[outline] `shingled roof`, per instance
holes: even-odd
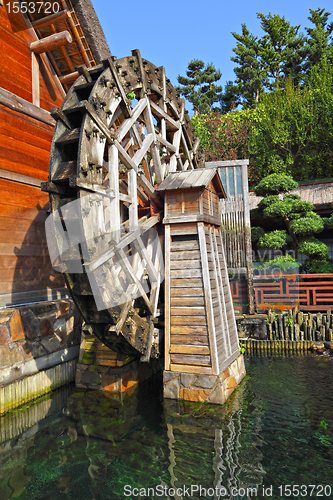
[[[210,182],[213,181],[215,186],[216,191],[220,198],[227,198],[219,175],[217,169],[203,168],[187,171],[171,172],[156,189],[158,191],[164,191],[195,188],[203,187],[207,187]]]

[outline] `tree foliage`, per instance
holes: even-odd
[[[255,168],[255,181],[259,180],[266,175],[274,172],[291,174],[298,180],[306,180],[333,176],[333,69],[322,60],[322,65],[313,68],[310,73],[307,84],[302,88],[299,86],[295,87],[291,81],[287,81],[286,87],[264,95],[260,104],[253,114],[253,123],[249,134],[248,149],[249,155]]]
[[[176,90],[190,102],[192,103],[195,115],[211,112],[213,108],[213,104],[220,101],[222,97],[222,87],[215,84],[217,82],[221,79],[221,72],[211,63],[206,64],[202,61],[197,59],[192,59],[188,65],[185,77],[178,75],[178,83],[183,87],[176,87]]]
[[[310,9],[310,15],[308,18],[313,25],[311,28],[305,28],[308,35],[307,39],[304,69],[306,73],[314,66],[318,65],[322,60],[326,60],[329,64],[333,64],[333,22],[328,23],[328,19],[331,13],[319,8],[315,10]]]
[[[310,9],[310,15],[308,19],[311,23],[310,27],[305,29],[306,33],[300,32],[300,25],[293,26],[283,17],[277,15],[257,13],[263,33],[261,37],[257,37],[250,33],[246,25],[242,23],[242,34],[232,33],[237,42],[233,50],[235,55],[230,58],[236,65],[234,71],[236,75],[235,88],[235,95],[245,108],[257,106],[260,98],[264,93],[284,88],[288,78],[292,80],[296,86],[305,82],[313,66],[318,65],[324,59],[331,65],[333,61],[333,43],[332,39],[333,23],[328,23],[330,13],[319,8],[315,10]]]
[[[235,55],[230,59],[236,63],[235,71],[238,98],[245,108],[257,105],[261,94],[266,91],[270,91],[284,86],[284,81],[288,76],[298,80],[301,73],[305,52],[306,39],[304,35],[299,33],[300,26],[293,26],[283,17],[277,15],[257,13],[263,33],[261,38],[256,37],[248,31],[246,24],[242,24],[242,34],[232,33],[237,42],[236,47],[232,49]]]
[[[250,125],[252,118],[253,110],[246,111],[234,111],[224,115],[218,112],[193,117],[191,121],[194,127],[196,135],[200,138],[200,145],[201,151],[205,156],[206,161],[233,160],[239,158],[246,158],[248,153],[248,144]]]

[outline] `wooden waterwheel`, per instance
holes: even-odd
[[[142,59],[138,50],[133,50],[131,56],[120,59],[113,58],[94,68],[79,67],[80,76],[70,89],[61,108],[52,111],[52,115],[57,121],[51,149],[49,180],[42,188],[50,193],[51,210],[61,229],[55,236],[58,252],[62,257],[58,262],[58,270],[64,273],[68,288],[85,321],[99,339],[109,347],[119,352],[141,356],[144,361],[159,354],[153,343],[154,324],[163,312],[163,290],[160,286],[163,276],[163,227],[161,223],[163,216],[163,200],[154,189],[171,171],[199,168],[201,159],[197,153],[199,140],[195,138],[189,118],[185,111],[185,104],[165,76],[164,69]]]

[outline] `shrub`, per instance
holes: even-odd
[[[255,189],[255,193],[257,196],[261,196],[276,195],[280,193],[285,193],[294,189],[298,188],[298,183],[293,180],[291,176],[281,173],[274,173],[267,176],[261,180]]]
[[[299,251],[304,254],[308,256],[312,259],[318,259],[318,260],[327,258],[328,250],[328,248],[325,243],[323,243],[316,239],[312,237],[307,240],[303,241],[299,244]]]
[[[260,247],[276,249],[279,249],[286,245],[290,238],[284,230],[275,230],[265,234],[259,239],[258,243]]]

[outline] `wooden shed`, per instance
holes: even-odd
[[[244,375],[245,371],[242,359],[238,360],[240,356],[237,330],[229,284],[220,225],[219,199],[226,196],[217,169],[199,169],[195,170],[171,173],[156,190],[165,194],[165,217],[163,221],[165,225],[165,352],[164,393],[166,397],[222,403],[228,398],[225,380],[229,378],[229,372],[222,381],[220,375],[236,362],[234,388]],[[207,379],[200,376],[212,375],[210,387],[205,386]],[[185,373],[192,374],[184,386],[183,381]]]

